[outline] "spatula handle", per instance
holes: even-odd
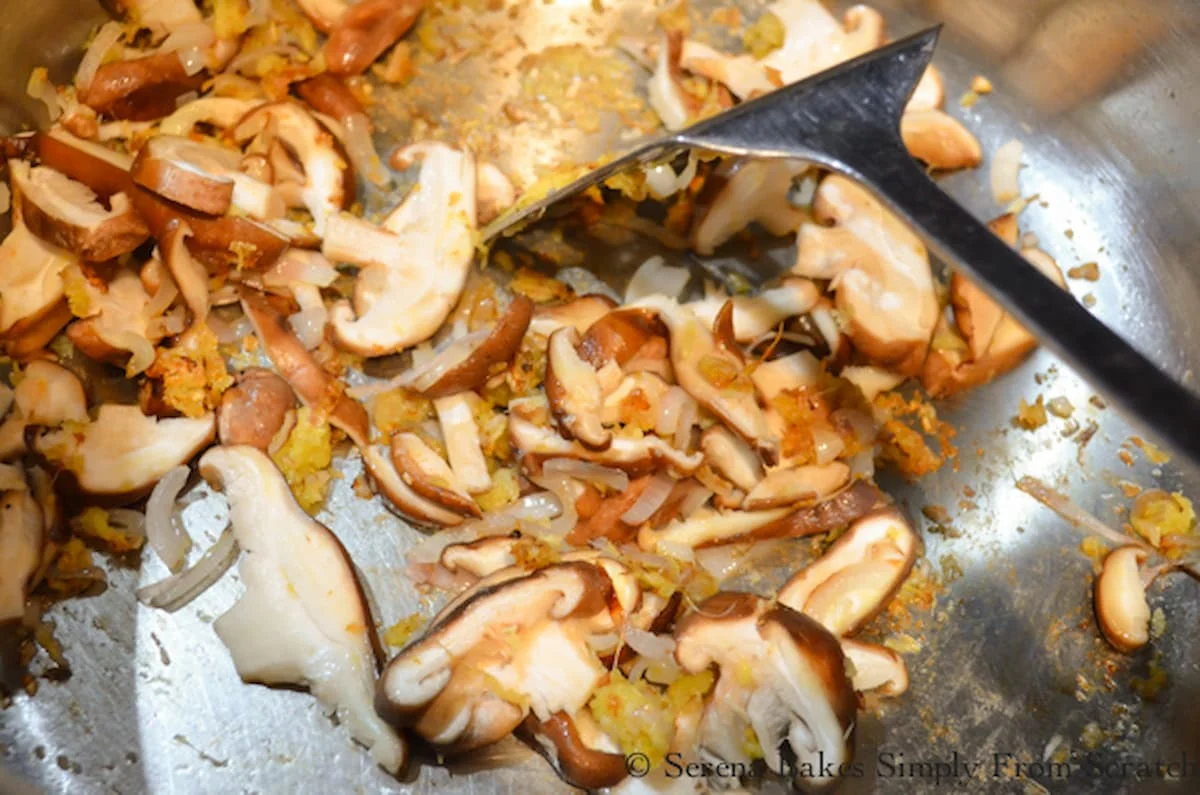
[[[894,157],[876,157],[860,165],[860,178],[888,207],[911,224],[934,256],[973,278],[976,283],[1109,400],[1168,447],[1188,457],[1193,465],[1200,467],[1200,397],[1174,380],[991,232],[937,186],[904,152]]]

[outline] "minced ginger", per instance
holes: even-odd
[[[154,361],[146,371],[147,377],[160,381],[162,386],[162,401],[186,417],[196,418],[214,410],[219,406],[222,395],[234,382],[219,351],[216,335],[205,324],[193,327],[181,336],[179,344],[171,348],[160,348]]]
[[[1162,544],[1164,537],[1190,534],[1196,525],[1196,515],[1191,501],[1180,493],[1170,493],[1155,489],[1143,492],[1134,502],[1128,521],[1135,531],[1153,546],[1158,547]]]
[[[702,698],[711,689],[714,679],[712,672],[680,676],[664,690],[644,680],[629,681],[620,671],[614,671],[607,683],[596,689],[588,703],[589,708],[599,727],[615,741],[624,753],[645,753],[653,766],[661,763],[668,751],[675,733],[675,716],[690,706],[693,701]]]
[[[331,468],[332,460],[332,432],[328,422],[314,418],[308,406],[304,406],[297,411],[296,423],[282,446],[272,454],[272,458],[285,477],[298,503],[308,514],[316,514],[325,502],[333,476]]]
[[[116,554],[139,550],[145,542],[145,537],[128,534],[111,525],[109,512],[102,507],[90,506],[72,521],[71,526],[76,533],[99,541]]]

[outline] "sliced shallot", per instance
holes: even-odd
[[[218,581],[237,559],[239,551],[231,526],[226,526],[220,537],[192,567],[152,584],[138,589],[136,596],[139,602],[151,607],[173,612],[188,604]]]
[[[183,563],[191,544],[191,538],[175,516],[175,503],[191,472],[187,466],[179,466],[166,473],[155,486],[147,502],[146,511],[146,536],[152,548],[172,572],[178,572]]]

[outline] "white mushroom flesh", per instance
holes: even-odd
[[[816,305],[820,295],[815,285],[806,279],[785,279],[780,286],[767,289],[754,296],[736,296],[731,299],[718,290],[701,301],[685,304],[702,322],[711,327],[719,312],[726,301],[733,300],[733,325],[736,340],[741,343],[749,343],[778,326],[784,320],[806,313]]]
[[[348,557],[333,533],[305,513],[295,501],[284,478],[265,454],[252,447],[213,448],[199,462],[203,476],[218,483],[230,504],[230,519],[237,542],[246,553],[239,570],[246,590],[233,607],[215,621],[214,630],[230,651],[241,678],[266,684],[301,684],[349,725],[352,736],[368,748],[375,762],[395,773],[405,763],[406,749],[403,739],[376,714],[374,709],[375,659],[370,636],[374,627]]]
[[[356,279],[353,307],[338,303],[331,312],[331,323],[340,344],[360,354],[377,356],[406,348],[429,339],[446,319],[462,291],[474,252],[474,235],[476,226],[475,169],[473,156],[442,145],[430,145],[424,152],[418,185],[400,207],[389,216],[383,227],[391,236],[385,250],[372,260],[353,252],[355,245],[331,250],[332,242],[327,238],[325,253],[331,260],[345,259],[365,266]]]
[[[1145,645],[1149,640],[1151,612],[1146,599],[1143,582],[1139,568],[1147,554],[1140,547],[1128,546],[1110,552],[1105,558],[1102,570],[1095,583],[1095,608],[1101,630],[1111,645],[1119,651],[1129,653]]]
[[[479,429],[472,410],[471,397],[464,393],[436,399],[434,403],[447,451],[450,466],[459,484],[472,495],[491,489],[492,482],[482,450]]]

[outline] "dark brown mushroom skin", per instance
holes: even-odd
[[[416,460],[409,454],[400,441],[400,434],[392,438],[390,449],[393,465],[408,486],[419,495],[453,511],[475,517],[482,516],[482,512],[477,504],[466,495],[441,486],[433,482],[427,477],[413,477],[411,472],[424,473]]]
[[[433,399],[475,390],[483,386],[498,368],[502,372],[501,362],[507,366],[518,351],[532,317],[534,305],[525,295],[515,294],[509,304],[488,335],[462,362],[448,370],[432,384],[420,392],[426,397]]]
[[[74,227],[64,226],[59,219],[45,212],[33,201],[18,191],[14,191],[13,202],[15,210],[29,230],[37,237],[76,254],[86,261],[103,262],[133,251],[149,237],[149,229],[137,212],[129,209],[122,215],[111,217],[100,226],[82,232]]]
[[[722,544],[744,540],[758,540],[776,538],[797,538],[825,533],[844,526],[867,514],[886,501],[885,495],[875,486],[866,480],[857,480],[847,488],[826,500],[811,506],[800,508],[785,516],[756,529],[741,538],[722,540]]]
[[[666,330],[654,312],[636,308],[624,308],[609,312],[593,323],[582,337],[578,350],[579,356],[597,370],[612,360],[619,366],[624,366],[653,336],[666,337]]]
[[[131,355],[130,351],[114,347],[101,338],[96,328],[97,322],[96,318],[85,318],[76,320],[66,327],[66,336],[76,348],[86,356],[94,361],[121,366],[127,362]]]
[[[571,717],[562,711],[552,715],[545,721],[539,721],[531,713],[524,722],[524,731],[535,738],[543,738],[553,746],[553,754],[540,742],[535,739],[533,743],[534,748],[545,755],[559,776],[569,785],[590,791],[614,786],[624,779],[628,774],[624,755],[600,751],[587,747],[581,739]]]
[[[294,84],[293,87],[302,99],[315,110],[338,120],[343,120],[349,116],[357,114],[365,114],[364,108],[342,79],[330,73],[322,73]]]
[[[361,448],[368,444],[370,423],[365,407],[343,393],[339,382],[322,369],[312,355],[296,337],[289,327],[285,314],[274,307],[263,293],[243,287],[240,293],[242,305],[269,357],[285,380],[306,405],[317,407],[327,407],[332,403],[328,421],[345,433],[355,445]]]
[[[192,75],[187,74],[177,52],[171,51],[101,65],[80,100],[84,104],[115,119],[138,121],[153,121],[168,115],[175,110],[178,97],[190,91],[198,90],[207,78],[203,72]]]
[[[286,423],[288,413],[294,409],[296,399],[293,390],[283,378],[270,370],[254,367],[242,372],[236,384],[224,393],[218,412],[218,436],[222,446],[247,445],[266,452],[277,435]]]
[[[810,666],[821,680],[835,714],[841,725],[852,727],[846,738],[847,745],[853,750],[858,703],[857,696],[846,670],[846,660],[840,644],[836,637],[815,620],[808,616],[778,603],[761,617],[760,623],[773,622],[785,629],[800,648],[805,651]]]
[[[338,75],[353,75],[363,73],[388,48],[409,30],[425,5],[425,0],[362,0],[345,11],[329,32],[329,37],[324,50],[325,60],[331,73]]]
[[[239,260],[245,268],[267,268],[289,246],[289,239],[267,226],[239,216],[210,217],[164,199],[134,183],[129,172],[53,136],[38,132],[29,150],[44,164],[86,185],[104,200],[117,193],[125,193],[156,239],[162,237],[171,221],[181,219],[187,222],[192,231],[188,246],[194,256],[207,263],[216,258],[231,263]],[[235,255],[230,248],[234,242],[240,245],[240,255]]]

